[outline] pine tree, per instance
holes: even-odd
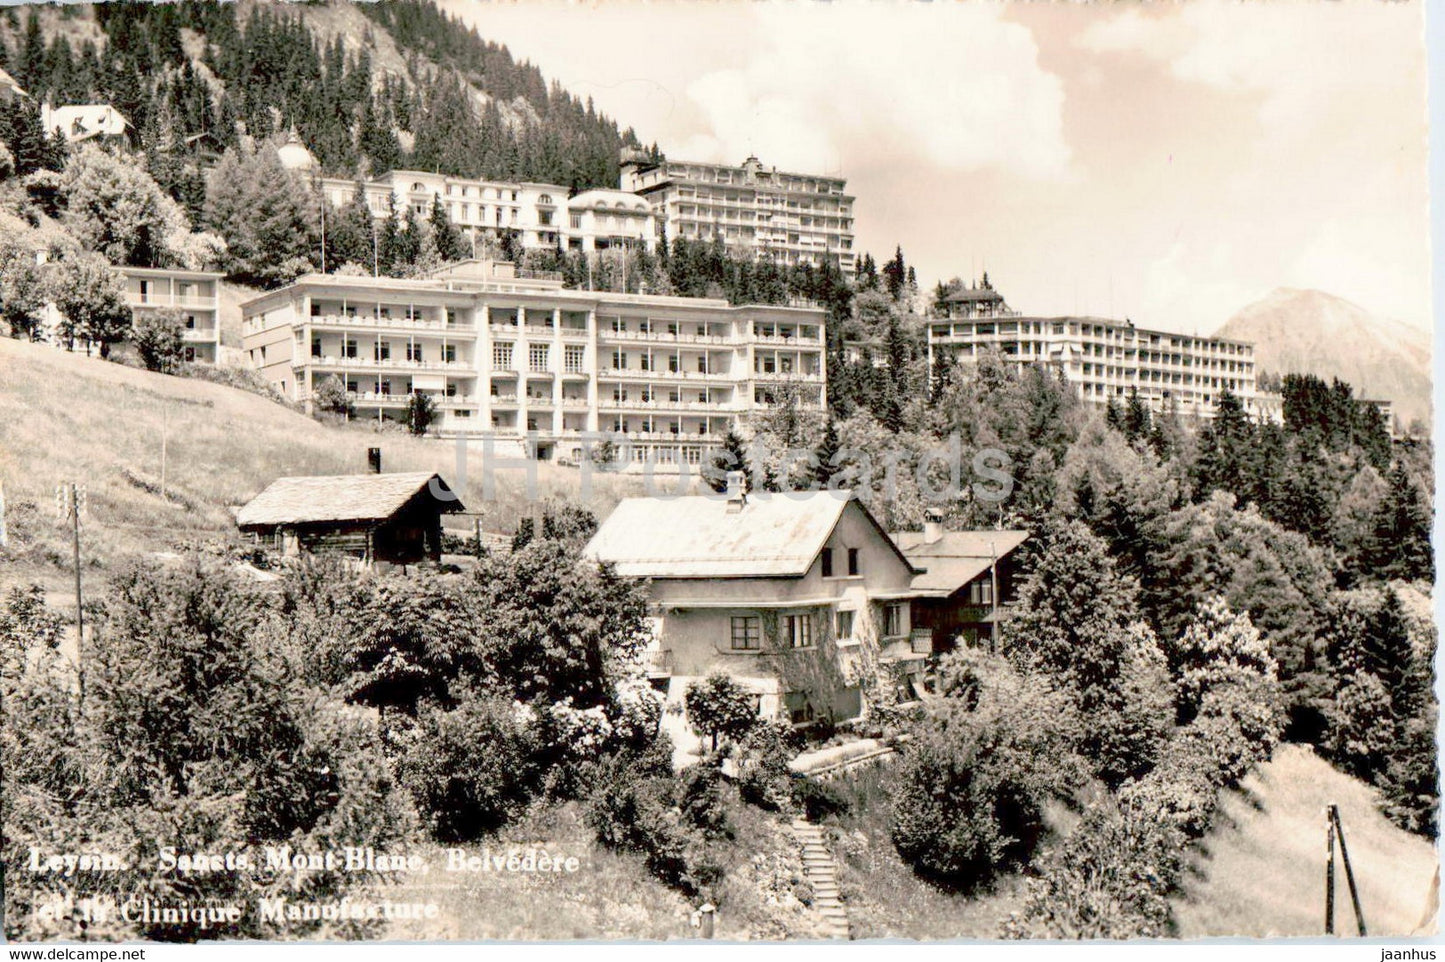
[[[1372,533],[1364,553],[1367,574],[1383,579],[1432,580],[1434,567],[1430,541],[1430,518],[1419,491],[1411,480],[1402,461],[1397,461],[1389,475],[1387,492],[1375,515]]]
[[[455,262],[463,259],[468,254],[462,233],[449,218],[439,196],[434,195],[429,220],[433,241],[438,257],[444,262]]]
[[[836,461],[840,448],[840,444],[836,424],[833,418],[829,417],[826,423],[823,436],[818,446],[813,452],[811,478],[820,489],[829,489],[832,481],[840,472],[840,468]]]
[[[749,469],[746,447],[741,438],[731,426],[724,437],[721,449],[711,456],[710,471],[705,472],[705,478],[714,491],[721,493],[727,491],[727,476],[729,472],[739,471],[747,473]]]

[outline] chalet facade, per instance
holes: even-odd
[[[1015,596],[1015,552],[1029,538],[1029,532],[1021,530],[944,531],[938,522],[928,522],[922,532],[896,532],[891,536],[912,565],[921,570],[912,581],[911,617],[916,641],[936,655],[946,653],[963,644],[991,647],[1008,602]]]
[[[914,651],[910,613],[913,579],[919,573],[861,503],[845,491],[743,494],[736,482],[727,495],[624,499],[607,519],[585,550],[590,559],[614,564],[619,575],[649,579],[655,640],[650,656],[652,677],[672,708],[664,722],[679,749],[698,744],[681,710],[689,683],[720,670],[755,694],[760,714],[804,725],[823,719],[843,722],[866,714],[868,689],[879,682],[922,671],[929,651]]]
[[[237,512],[236,522],[241,531],[289,556],[326,553],[347,556],[367,564],[402,565],[441,560],[441,515],[465,510],[440,475],[425,472],[324,477],[285,477],[275,481]]]

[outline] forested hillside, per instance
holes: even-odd
[[[445,15],[427,0],[364,4],[285,5],[188,0],[176,3],[119,3],[7,9],[0,17],[0,63],[40,104],[110,102],[130,120],[146,154],[186,155],[198,149],[233,146],[242,132],[258,138],[292,130],[311,148],[325,173],[341,175],[409,166],[467,176],[547,181],[581,188],[616,185],[618,149],[637,138],[542,76],[541,71]]]

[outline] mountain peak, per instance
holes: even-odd
[[[1281,287],[1238,311],[1216,332],[1223,337],[1255,342],[1257,370],[1262,373],[1312,373],[1327,379],[1337,377],[1353,386],[1357,396],[1391,400],[1403,425],[1417,418],[1429,423],[1431,412],[1431,344],[1429,334],[1399,322],[1377,317],[1364,308],[1340,296],[1322,290]]]

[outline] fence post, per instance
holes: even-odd
[[[1338,837],[1341,856],[1345,871],[1346,878],[1357,923],[1358,934],[1363,938],[1367,934],[1365,921],[1363,917],[1355,879],[1348,853],[1337,805],[1331,803],[1329,810],[1334,830]]]

